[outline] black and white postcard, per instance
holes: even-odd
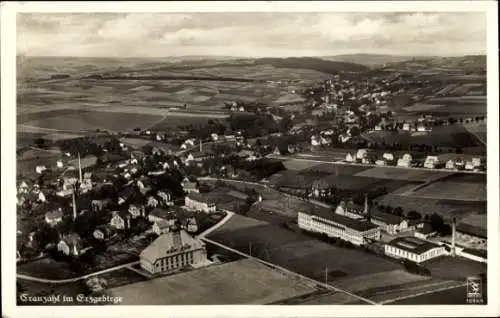
[[[136,3],[2,3],[2,264],[3,314],[7,317],[63,316],[68,317],[107,316],[298,316],[485,316],[498,314],[498,223],[498,82],[497,3],[490,1],[464,2],[188,2]]]

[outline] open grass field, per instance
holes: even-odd
[[[17,266],[17,273],[46,279],[64,279],[76,277],[76,273],[69,268],[68,264],[61,262],[56,261],[51,258],[47,257],[34,261],[21,264]]]
[[[308,161],[301,161],[290,159],[292,160],[287,160],[283,162],[284,165],[287,170],[298,171],[309,169],[318,165],[317,163]]]
[[[331,164],[326,163],[324,164],[317,164],[309,168],[305,169],[304,173],[315,172],[338,176],[339,175],[355,175],[361,173],[369,168],[362,166],[351,165],[347,165]]]
[[[108,289],[114,288],[147,280],[145,277],[131,270],[126,268],[122,268],[111,272],[105,273],[95,277],[106,280],[106,285]]]
[[[324,280],[325,267],[328,266],[329,272],[329,280],[333,282],[342,278],[354,277],[365,274],[388,271],[398,269],[400,265],[390,260],[357,250],[340,248],[308,237],[300,233],[296,233],[270,224],[265,224],[245,228],[241,227],[235,228],[233,223],[228,222],[211,234],[209,238],[245,253],[251,252],[251,255],[273,263],[317,280]]]
[[[61,130],[76,131],[84,130],[84,131],[100,129],[115,131],[130,131],[137,127],[146,127],[151,125],[160,119],[162,119],[154,115],[139,114],[123,113],[90,111],[88,112],[78,112],[74,114],[51,116],[50,112],[36,119],[28,121],[24,124],[31,126],[38,127]]]
[[[477,262],[461,257],[454,257],[444,256],[442,257],[436,258],[426,262],[424,264],[431,272],[431,276],[438,277],[444,279],[448,279],[461,280],[465,281],[465,278],[471,276],[476,276],[482,273],[487,273],[487,264]]]
[[[417,190],[407,195],[412,197],[424,199],[430,198],[433,199],[441,199],[467,201],[486,201],[486,183],[469,183],[463,182],[441,181],[437,181]]]
[[[403,180],[413,182],[428,182],[436,180],[453,174],[452,172],[434,171],[417,170],[405,169],[389,168],[385,167],[377,167],[375,168],[367,169],[356,174],[353,176],[359,177],[363,177],[383,179],[394,180]]]
[[[429,198],[422,198],[396,194],[392,193],[375,199],[376,202],[385,205],[389,205],[393,207],[402,207],[404,211],[415,210],[423,215],[435,213],[450,221],[452,217],[458,217],[465,213],[477,213],[482,214],[486,213],[486,202],[476,201],[469,201]]]
[[[379,132],[378,131],[374,132],[369,135],[370,139],[380,142],[384,141],[387,143],[397,143],[422,144],[433,145],[443,147],[474,147],[482,145],[469,131],[459,124],[444,126],[434,127],[432,131],[424,135],[416,135],[411,132],[389,132],[385,131]]]
[[[230,305],[243,304],[266,304],[312,292],[316,290],[315,285],[298,280],[289,275],[285,275],[257,262],[246,260],[242,260],[218,265],[214,265],[200,269],[111,289],[111,294],[123,297],[122,305],[221,305],[226,304]]]
[[[183,116],[182,114],[176,115],[175,113],[167,115],[164,119],[149,128],[155,131],[159,131],[166,130],[177,127],[181,126],[196,125],[202,125],[207,124],[208,120],[213,119],[203,115],[197,116]]]

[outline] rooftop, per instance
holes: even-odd
[[[161,218],[165,219],[170,218],[175,218],[176,216],[175,212],[174,211],[161,208],[155,208],[148,214],[159,218]]]
[[[199,240],[192,237],[186,232],[182,230],[179,231],[175,231],[169,232],[160,236],[154,241],[145,249],[141,252],[140,257],[145,259],[153,263],[158,259],[180,252],[183,248],[191,250],[203,248],[205,244]]]
[[[415,237],[399,237],[387,243],[387,245],[395,247],[405,251],[419,255],[425,252],[434,248],[440,247],[440,245],[435,244],[428,241],[422,240]]]
[[[326,219],[345,226],[360,232],[364,232],[373,229],[377,228],[379,227],[365,220],[358,220],[348,217],[341,215],[335,214],[334,212],[328,211],[321,209],[312,209],[312,211],[304,212],[304,213]]]
[[[202,202],[209,204],[215,203],[213,199],[210,197],[206,195],[198,193],[189,193],[186,197],[190,199],[195,201]]]

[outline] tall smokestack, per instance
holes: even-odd
[[[202,151],[203,147],[202,142],[200,139],[199,147],[199,151],[202,152],[203,150]]]
[[[75,190],[73,187],[72,197],[72,201],[73,215],[73,219],[76,220],[77,216],[76,200],[75,195]]]
[[[79,175],[79,179],[81,185],[82,182],[82,175],[81,162],[80,153],[78,153],[78,163]]]
[[[452,243],[451,252],[451,256],[453,256],[453,258],[456,254],[456,246],[455,248],[456,242],[456,218],[453,218],[452,223],[452,240],[451,245]]]
[[[368,199],[368,195],[366,194],[365,193],[364,209],[364,215],[367,216],[369,215],[369,210]]]

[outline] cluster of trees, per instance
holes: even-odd
[[[269,159],[265,158],[259,160],[251,161],[247,161],[243,159],[236,156],[232,156],[223,161],[227,164],[229,164],[234,167],[235,170],[243,170],[247,172],[252,176],[260,180],[261,179],[266,178],[274,174],[286,169],[282,162],[278,160]]]
[[[83,137],[81,138],[60,140],[55,143],[63,152],[68,152],[72,154],[81,153],[79,154],[83,157],[87,155],[93,155],[97,157],[104,155],[104,149],[106,149],[108,153],[120,153],[122,152],[118,138],[111,137],[104,143],[96,143],[95,140],[89,137]]]
[[[280,131],[280,125],[275,121],[271,115],[265,114],[232,114],[228,119],[229,126],[231,130],[236,131],[244,131],[247,138],[252,138],[270,134],[275,133]]]
[[[394,208],[392,206],[388,205],[378,204],[376,202],[376,206],[382,211],[391,214],[399,216],[404,216],[410,220],[420,220],[422,219],[422,215],[416,211],[415,210],[411,210],[406,213],[406,216],[403,209],[403,208],[399,206]]]

